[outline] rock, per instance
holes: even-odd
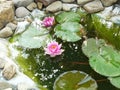
[[[53,2],[57,1],[55,0],[36,0],[37,2],[41,2],[45,5],[43,6],[47,6]]]
[[[75,8],[80,7],[76,4],[63,4],[63,10],[65,11],[69,11],[73,8]]]
[[[31,13],[24,7],[20,7],[18,8],[17,8],[15,12],[17,17],[19,18],[23,18]]]
[[[4,68],[2,74],[5,79],[9,80],[14,76],[16,72],[16,68],[13,64],[9,63],[6,63]]]
[[[0,3],[0,29],[4,27],[7,23],[12,21],[13,19],[14,21],[14,10],[12,1],[7,1]]]
[[[41,2],[37,2],[38,9],[42,9],[43,4]]]
[[[17,25],[12,23],[8,23],[6,26],[6,27],[10,27],[12,30],[13,32],[17,27]]]
[[[28,11],[29,10],[32,11],[32,10],[37,8],[37,6],[35,2],[32,3],[27,6]]]
[[[84,5],[83,8],[89,13],[94,13],[99,11],[104,10],[104,8],[100,0],[97,0],[90,2]]]
[[[6,88],[8,89],[3,89],[6,90],[12,90],[12,88]]]
[[[117,2],[117,0],[101,0],[102,3],[104,6],[111,6],[113,3]],[[118,0],[119,1],[119,0]]]
[[[0,59],[0,69],[3,69],[5,65],[6,62],[1,58]]]
[[[0,38],[6,38],[12,35],[13,33],[12,29],[10,27],[7,27],[3,28],[0,32]]]
[[[46,10],[47,11],[52,12],[56,12],[61,10],[62,8],[62,2],[61,1],[57,1],[55,2],[54,2],[47,7]]]
[[[22,21],[24,22],[18,22],[17,29],[16,28],[15,34],[19,34],[23,32],[24,30],[25,32],[25,29],[29,26],[30,22],[26,21]]]
[[[70,3],[76,1],[74,0],[62,0],[62,2],[64,2],[67,3],[65,2]]]
[[[35,0],[13,0],[14,3],[16,7],[21,7],[22,6],[26,7],[27,6]]]
[[[30,86],[29,84],[25,83],[22,83],[18,84],[18,90],[38,90],[35,88]]]
[[[2,82],[1,80],[0,85],[0,90],[7,90],[8,88],[12,88],[14,86],[6,82]]]
[[[7,40],[5,39],[0,38],[0,59],[4,61],[4,56],[8,56],[9,55],[8,46],[9,44]]]
[[[94,1],[92,0],[77,0],[77,4],[80,4],[81,5],[91,1]]]
[[[45,16],[45,12],[38,9],[34,9],[36,10],[33,10],[31,14],[33,18],[41,18]]]

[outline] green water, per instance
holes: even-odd
[[[19,48],[20,52],[18,56],[16,59],[17,63],[22,67],[21,70],[35,81],[40,88],[42,84],[44,86],[49,90],[53,90],[53,85],[56,78],[61,74],[66,71],[77,70],[82,71],[89,74],[90,75],[96,80],[98,85],[98,89],[96,90],[120,90],[120,89],[115,88],[114,86],[110,84],[106,77],[104,77],[100,75],[93,71],[89,65],[88,60],[88,58],[83,54],[81,50],[81,46],[83,41],[82,40],[74,43],[66,43],[59,40],[58,39],[59,43],[62,43],[63,49],[65,49],[64,53],[60,56],[54,57],[56,58],[51,58],[48,56],[44,55],[44,52],[42,48],[38,49],[25,49]],[[46,89],[42,89],[40,90],[44,90]]]

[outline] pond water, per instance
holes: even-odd
[[[57,41],[61,43],[62,43],[63,47],[65,50],[65,52],[60,56],[54,57],[56,58],[51,58],[48,56],[44,55],[44,51],[41,49],[29,49],[17,48],[17,49],[19,52],[17,57],[15,57],[16,63],[18,63],[18,65],[20,65],[22,71],[35,81],[37,83],[38,87],[41,87],[41,85],[45,87],[47,87],[48,90],[53,90],[53,85],[55,81],[55,80],[58,76],[64,72],[74,70],[82,71],[88,74],[93,77],[96,81],[98,85],[98,89],[96,90],[120,90],[118,89],[112,85],[110,83],[107,79],[107,78],[102,76],[94,71],[89,65],[88,59],[83,53],[81,49],[82,41],[83,40],[78,41],[74,43],[69,43],[63,42],[59,40]]]

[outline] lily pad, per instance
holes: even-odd
[[[108,78],[110,80],[111,84],[118,88],[120,88],[120,76],[116,77],[112,77]]]
[[[97,40],[96,38],[96,40],[93,38],[89,38],[91,39],[87,39],[87,40],[83,42],[82,46],[82,50],[85,55],[89,57],[92,56],[97,53],[98,55],[100,51],[100,49],[99,48],[104,45],[105,45],[105,41],[101,39]]]
[[[53,90],[97,90],[97,85],[96,81],[89,76],[89,75],[83,72],[79,71],[69,71],[67,72],[66,72],[60,75],[56,80],[54,84]]]
[[[39,48],[46,45],[51,39],[50,35],[49,35],[47,30],[45,29],[38,30],[33,26],[31,26],[23,33],[22,34],[19,38],[18,43],[19,41],[20,46],[22,46],[26,48]]]
[[[91,67],[97,72],[102,75],[107,76],[116,76],[120,75],[120,53],[111,46],[106,44],[104,40],[100,39],[94,40],[96,39],[89,39],[87,40],[86,40],[82,46],[83,53],[89,57],[89,62]]]
[[[76,22],[65,22],[65,23],[57,25],[55,28],[55,35],[63,40],[70,42],[74,42],[80,40],[81,38],[81,34],[80,30],[84,28],[78,23]]]
[[[63,12],[56,17],[57,22],[61,23],[66,22],[80,22],[80,15],[74,12]]]

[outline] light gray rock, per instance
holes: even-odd
[[[67,3],[65,2],[70,3],[76,1],[74,0],[62,0],[62,2],[64,2]]]
[[[6,82],[2,82],[1,80],[0,85],[0,90],[5,90],[9,88],[12,88],[14,86]]]
[[[13,20],[14,20],[14,10],[12,1],[4,1],[6,2],[1,2],[0,5],[0,29],[1,29],[9,22]],[[0,1],[1,1],[2,0],[0,0]]]
[[[10,27],[7,27],[3,28],[0,32],[0,38],[6,38],[12,35],[13,33],[12,29]]]
[[[27,6],[35,0],[13,0],[14,3],[16,7],[21,7],[22,6],[26,7]]]
[[[7,79],[7,80],[11,80],[9,79],[13,78],[16,73],[16,68],[13,64],[9,63],[6,63],[2,73],[3,77]]]
[[[47,6],[53,2],[57,1],[55,0],[36,0],[37,2],[41,2],[45,5],[43,6]]]
[[[23,18],[31,13],[24,7],[20,7],[18,8],[17,8],[15,12],[17,17],[19,18]]]
[[[3,69],[5,65],[6,61],[4,61],[1,57],[0,60],[0,69]]]
[[[94,13],[99,11],[104,10],[104,8],[100,0],[97,0],[90,2],[84,5],[83,8],[89,13]]]
[[[77,0],[77,4],[80,4],[81,5],[91,1],[94,1],[92,0]]]
[[[34,2],[30,4],[27,6],[28,11],[29,10],[32,11],[32,10],[37,8],[37,4]]]
[[[12,30],[13,32],[17,27],[17,25],[12,23],[8,23],[6,26],[6,27],[10,27]]]
[[[64,2],[63,7],[64,12],[65,11],[69,11],[73,8],[75,8],[80,7],[76,4],[65,4]]]
[[[32,87],[28,84],[30,83],[22,83],[18,84],[18,90],[38,90],[34,87]]]
[[[37,2],[38,9],[42,9],[43,5],[41,2]]]
[[[46,11],[51,12],[56,12],[61,10],[62,8],[62,2],[61,1],[57,1],[55,2],[54,2],[47,7],[46,10]]]
[[[12,88],[6,88],[8,89],[3,89],[6,90],[12,90]]]
[[[116,0],[101,0],[101,1],[104,6],[110,6],[114,3],[118,1]]]

